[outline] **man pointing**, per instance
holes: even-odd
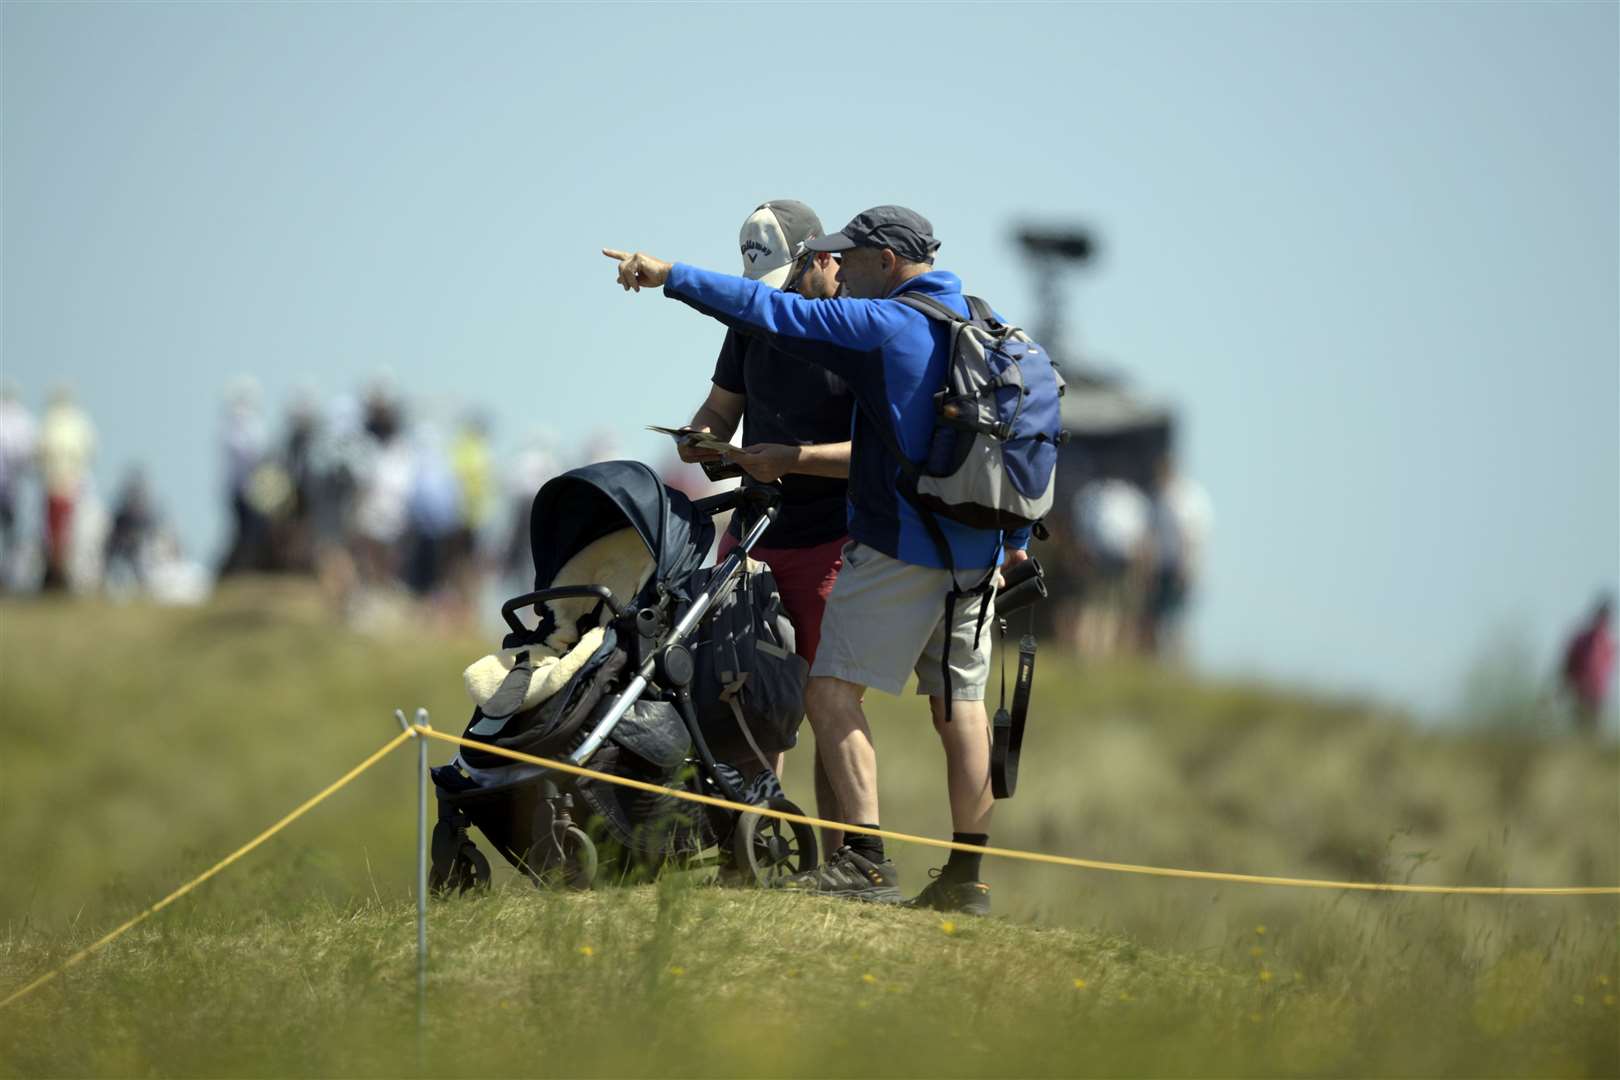
[[[861,702],[866,687],[898,694],[914,670],[945,750],[954,839],[968,845],[985,846],[992,806],[989,726],[982,699],[989,665],[988,594],[969,594],[947,612],[946,597],[956,586],[931,527],[964,581],[982,580],[1002,558],[1023,559],[1027,533],[1004,535],[943,519],[930,524],[899,492],[900,467],[891,446],[913,462],[926,460],[935,422],[933,394],[944,383],[949,347],[948,330],[895,298],[910,291],[934,299],[966,318],[969,313],[957,276],[932,268],[939,244],[927,219],[904,207],[880,206],[861,213],[839,232],[807,242],[807,250],[840,253],[838,279],[848,296],[816,302],[749,280],[607,248],[604,254],[619,261],[618,281],[627,290],[663,286],[666,293],[732,327],[769,340],[786,363],[813,362],[845,380],[858,402],[850,459],[850,542],[826,609],[822,639],[806,693],[807,714],[846,823],[875,829],[879,821],[876,753]],[[898,873],[878,838],[855,833],[820,868],[788,881],[787,886],[864,900],[899,901]],[[989,912],[989,889],[979,878],[980,855],[953,851],[946,866],[913,903],[948,911]],[[948,655],[950,686],[941,667]]]

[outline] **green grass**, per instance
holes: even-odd
[[[413,754],[403,749],[237,866],[0,1016],[0,1075],[1124,1075],[1620,1075],[1620,904],[1614,897],[1525,899],[1360,895],[1139,878],[1002,862],[987,864],[999,918],[955,920],[793,896],[715,889],[688,875],[585,895],[539,893],[503,872],[492,897],[434,905],[426,1030],[417,1039],[412,901]],[[256,585],[192,612],[84,604],[0,605],[0,996],[33,977],[238,845],[392,736],[391,709],[426,704],[439,727],[459,730],[467,710],[457,675],[484,642],[349,635],[327,625],[309,595]],[[1608,884],[1620,883],[1620,756],[1613,745],[1424,732],[1365,705],[1126,667],[1076,667],[1044,654],[1019,797],[998,807],[994,843],[1113,860],[1270,874],[1451,883]],[[872,695],[886,825],[946,836],[941,757],[919,702]],[[898,850],[906,887],[919,888],[937,852]],[[809,805],[804,752],[790,755],[788,789]]]

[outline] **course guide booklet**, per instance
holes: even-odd
[[[673,429],[649,424],[648,430],[674,437],[679,442],[700,449],[724,453],[736,449],[732,444],[707,433],[685,428]]]

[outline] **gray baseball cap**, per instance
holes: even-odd
[[[914,262],[931,263],[941,243],[933,236],[931,223],[921,215],[907,208],[893,205],[883,205],[863,211],[840,231],[810,241],[806,246],[811,251],[839,252],[856,247],[889,248],[901,257]]]
[[[744,276],[781,289],[786,282],[793,262],[805,249],[806,242],[822,234],[823,228],[819,218],[811,208],[802,202],[784,199],[765,202],[752,212],[740,230],[739,241]]]

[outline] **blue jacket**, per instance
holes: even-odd
[[[883,417],[904,454],[914,462],[925,461],[935,423],[934,393],[944,385],[949,349],[948,328],[891,298],[908,290],[932,296],[966,317],[968,311],[959,279],[950,272],[933,271],[904,282],[889,298],[812,300],[740,277],[715,273],[677,262],[665,286],[665,293],[737,329],[766,338],[781,351],[818,364],[845,380],[862,406],[855,411],[849,495],[849,531],[854,539],[903,562],[938,568],[943,566],[938,550],[916,510],[897,493],[901,470],[879,432],[872,428],[873,417]],[[984,570],[998,563],[1004,539],[1000,531],[975,529],[940,517],[956,570]],[[1007,535],[1005,542],[1021,548],[1027,544],[1027,529]]]

